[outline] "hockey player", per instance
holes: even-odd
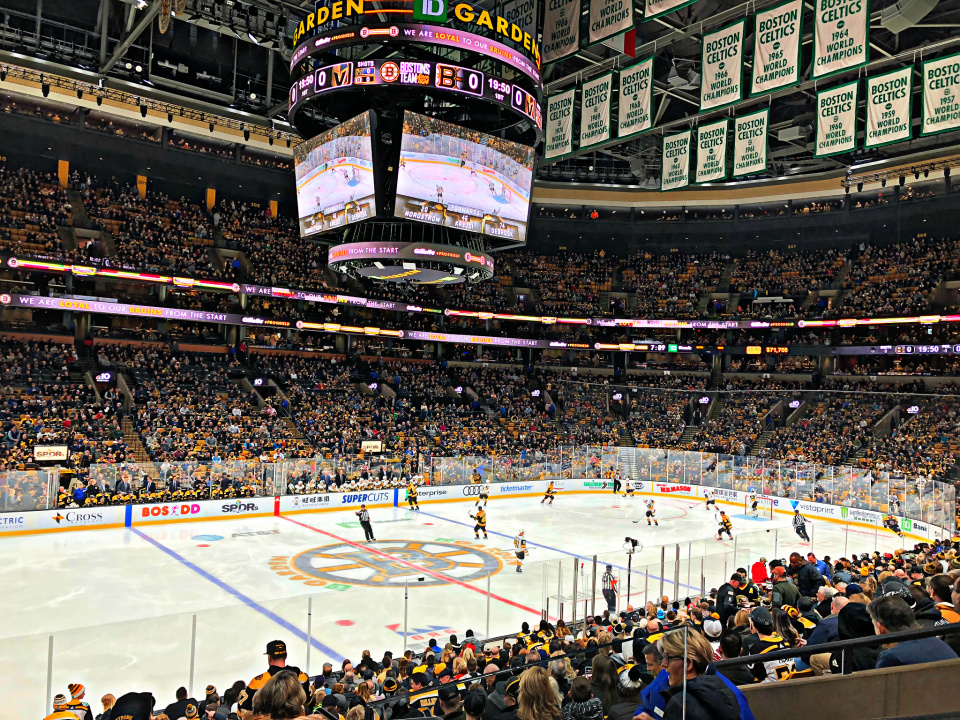
[[[477,504],[478,509],[481,505],[486,506],[488,502],[489,494],[489,485],[485,483],[481,485],[481,486]]]
[[[903,538],[904,534],[896,517],[888,515],[883,518],[883,526],[895,533],[900,537]]]
[[[476,515],[470,515],[471,519],[475,519],[476,523],[474,530],[476,539],[479,539],[479,532],[482,531],[484,535],[484,539],[488,539],[487,530],[487,517],[485,509],[481,507],[477,510]]]
[[[714,490],[707,489],[705,492],[705,509],[709,511],[712,506],[715,511],[717,509],[716,500],[716,494]]]
[[[411,480],[407,487],[407,498],[409,509],[419,511],[418,496],[418,489],[416,483]]]
[[[811,542],[806,530],[806,519],[800,514],[799,510],[795,510],[795,515],[793,519],[793,526],[798,536],[803,540],[807,542]]]
[[[758,500],[757,496],[755,492],[751,492],[749,496],[750,508],[750,514],[753,518],[758,516]]]
[[[645,500],[646,510],[645,515],[647,519],[648,526],[651,526],[651,519],[654,525],[659,526],[658,520],[656,518],[655,500],[651,499]]]
[[[631,480],[624,478],[624,486],[623,497],[634,497],[635,488]]]
[[[554,498],[556,494],[555,486],[552,480],[545,492],[544,498],[541,501],[541,505],[542,504],[549,499],[549,505],[552,505]]]
[[[721,540],[724,532],[727,532],[728,538],[732,540],[732,523],[729,518],[723,510],[720,510],[720,525],[717,536],[717,540]]]
[[[525,558],[525,556],[527,549],[524,530],[522,528],[514,539],[514,551],[518,562],[516,570],[517,573],[522,573],[522,563]]]

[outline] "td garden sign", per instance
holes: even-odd
[[[450,0],[413,0],[413,21],[448,25],[450,13],[463,30],[487,29],[487,35],[498,36],[523,47],[529,53],[539,69],[541,62],[540,49],[534,36],[516,24],[485,10],[476,10],[468,3],[458,3],[451,6]],[[330,3],[319,6],[300,23],[293,33],[292,39],[294,48],[333,21],[341,21],[348,18],[355,18],[357,25],[366,22],[366,17],[401,12],[409,13],[409,7],[405,4],[403,10],[384,8],[384,1],[373,3],[366,0],[336,0]],[[400,15],[397,22],[405,22],[409,15]]]

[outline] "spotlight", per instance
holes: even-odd
[[[259,46],[260,44],[259,40],[250,32],[249,33],[248,31],[247,36],[250,40],[250,41]]]
[[[136,70],[134,71],[138,73],[142,72],[143,69],[141,65],[137,64],[134,69]]]
[[[257,100],[257,96],[258,97],[256,93],[250,93],[249,98],[254,101]]]
[[[902,188],[904,186],[905,182],[905,176],[901,175],[899,178],[899,184]]]
[[[244,140],[248,142],[250,138],[250,134],[249,130],[245,129],[244,130],[243,132]]]
[[[168,123],[172,123],[173,119],[173,114],[168,112],[167,116],[168,122]]]
[[[78,100],[82,99],[83,95],[83,91],[81,89],[77,89],[77,96]]]
[[[140,10],[144,9],[147,5],[147,0],[136,0],[137,9]]]
[[[141,104],[140,107],[140,113],[142,117],[146,118],[148,110],[147,106],[145,104]]]
[[[98,106],[102,106],[103,101],[103,97],[100,95],[98,95],[96,99],[97,104]]]
[[[50,85],[44,82],[41,87],[43,97],[48,97],[50,90]]]
[[[128,62],[125,63],[125,67],[127,70],[131,70],[134,68],[133,67],[132,63],[128,61]]]
[[[209,130],[212,134],[214,131],[214,123],[210,123],[209,126]]]
[[[857,190],[858,192],[862,192],[863,187],[863,183],[861,182],[860,181],[857,185]]]

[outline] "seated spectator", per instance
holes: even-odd
[[[876,668],[892,667],[956,659],[957,655],[941,638],[931,637],[901,642],[880,652],[876,662]],[[909,631],[920,627],[906,600],[897,593],[883,596],[871,602],[867,609],[877,635],[881,635]]]

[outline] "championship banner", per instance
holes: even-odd
[[[942,58],[924,62],[922,66],[922,91],[923,95],[921,133],[925,135],[940,133],[960,128],[960,53]]]
[[[552,0],[548,4],[545,12],[541,50],[544,64],[552,63],[575,53],[579,49],[580,35],[580,0]]]
[[[699,126],[697,136],[697,151],[695,183],[703,183],[725,179],[727,175],[726,164],[728,125],[728,120],[725,118],[716,122]]]
[[[751,95],[758,95],[786,86],[797,83],[800,78],[800,56],[802,33],[803,0],[790,0],[771,9],[755,14],[755,34]]]
[[[623,138],[650,129],[652,125],[653,71],[653,57],[651,57],[620,71],[619,78],[618,138]]]
[[[679,189],[689,186],[690,149],[692,134],[692,129],[669,136],[663,136],[662,147],[661,191],[666,191]]]
[[[644,8],[643,23],[660,16],[680,9],[697,1],[695,0],[647,0]]]
[[[814,55],[812,78],[819,78],[866,64],[869,60],[869,0],[815,0]]]
[[[581,104],[579,150],[611,139],[611,101],[613,74],[609,74],[584,83],[581,93]]]
[[[501,4],[500,15],[510,23],[517,25],[521,30],[527,33],[535,40],[537,36],[537,4],[536,0],[509,0]]]
[[[865,147],[875,147],[911,139],[912,135],[912,78],[915,66],[910,66],[874,77],[868,77],[866,83],[866,118]]]
[[[575,87],[566,92],[547,98],[547,117],[545,126],[544,158],[549,159],[558,157],[572,152],[573,131],[572,133]]]
[[[702,56],[700,112],[721,107],[740,100],[742,95],[742,84],[743,50],[745,23],[745,18],[713,33],[703,35]]]
[[[733,176],[737,177],[766,171],[767,165],[767,136],[769,113],[769,108],[735,119],[735,135]]]
[[[817,113],[815,157],[821,157],[851,151],[856,148],[856,116],[859,81],[855,81],[824,91],[818,92],[816,105]]]
[[[633,14],[633,0],[589,0],[589,15],[588,44],[592,45],[603,41],[626,32],[634,27]]]

